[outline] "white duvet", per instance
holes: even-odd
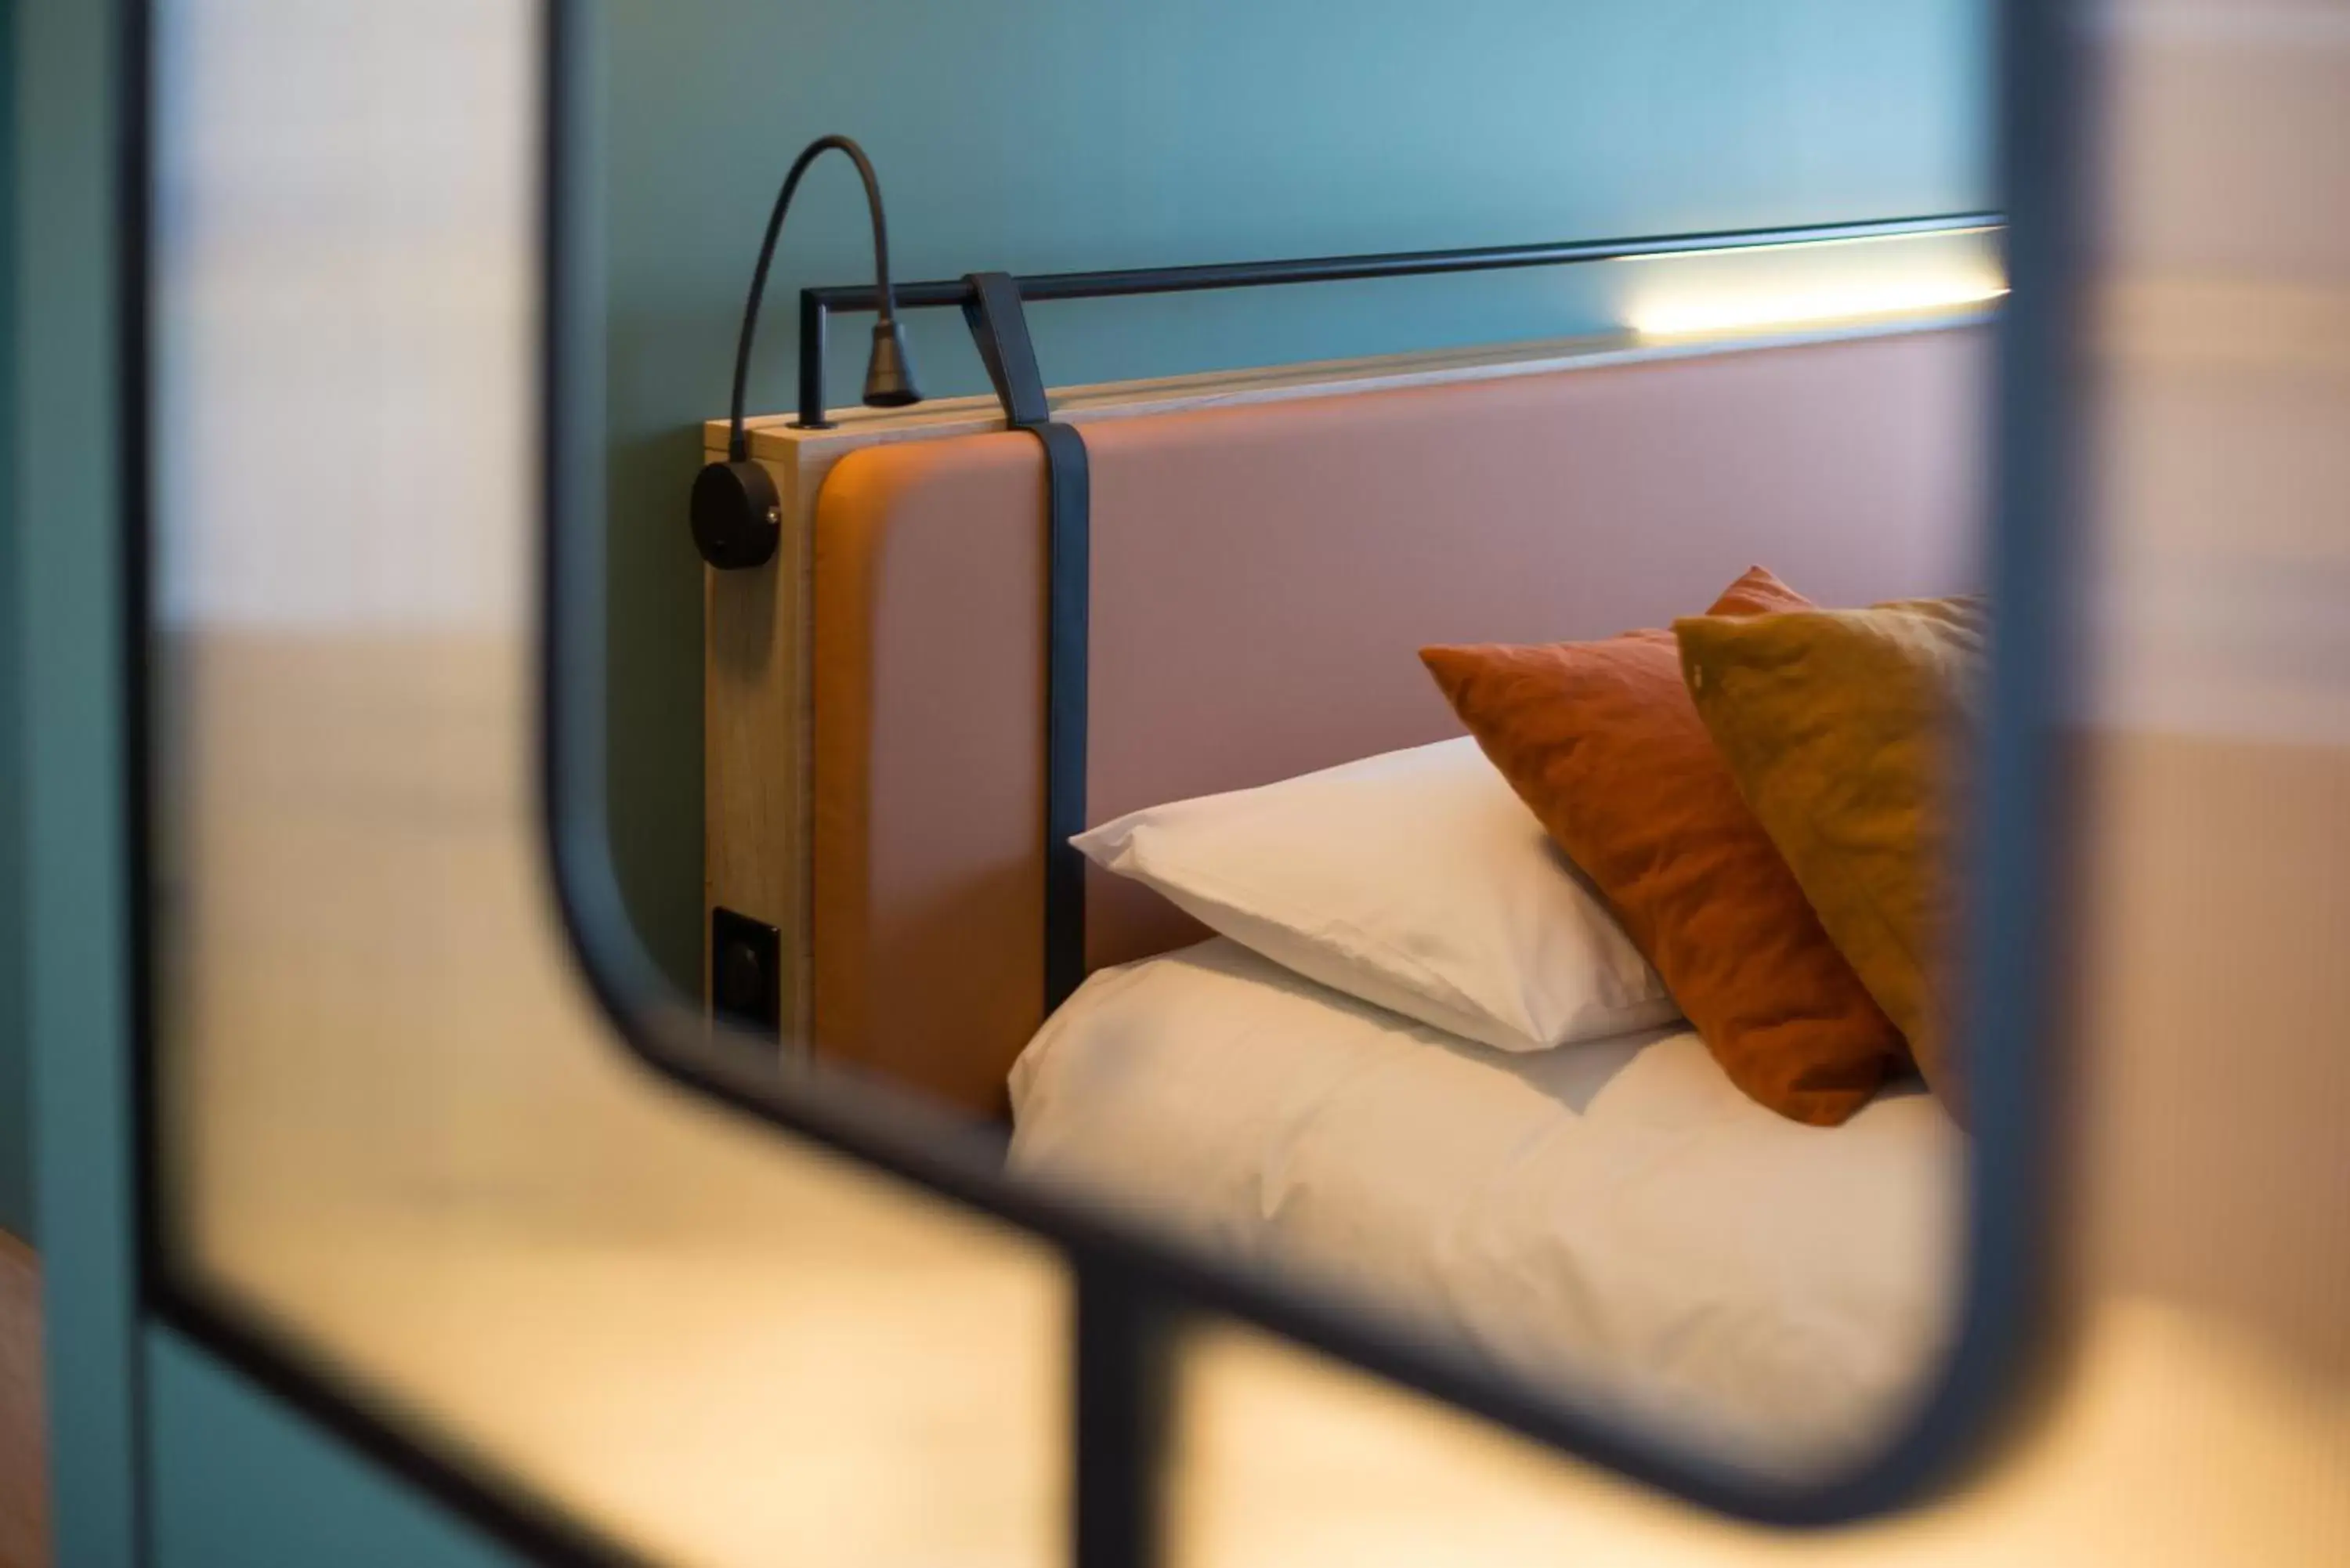
[[[1742,1457],[1808,1466],[1869,1441],[1935,1362],[1956,1280],[1964,1138],[1921,1089],[1894,1088],[1836,1129],[1804,1127],[1747,1101],[1686,1029],[1658,1030],[1519,1055],[1485,1049],[1315,985],[1222,938],[1190,950],[1096,974],[1048,1023],[1012,1069],[1014,1168],[1103,1187],[1214,1248],[1312,1278],[1436,1328],[1497,1363],[1736,1447]]]

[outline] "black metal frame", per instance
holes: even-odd
[[[594,989],[641,1062],[749,1117],[868,1163],[920,1190],[1030,1231],[1060,1251],[1076,1281],[1073,1549],[1081,1568],[1151,1563],[1161,1536],[1155,1515],[1171,1328],[1186,1312],[1244,1319],[1703,1505],[1761,1522],[1827,1525],[1907,1503],[1981,1455],[2045,1335],[2052,1161],[2046,1116],[2062,901],[2049,894],[2067,797],[2061,733],[2070,653],[2058,639],[2073,582],[2068,524],[2077,448],[2071,342],[2083,254],[2076,195],[2085,109],[2071,6],[2002,0],[2004,138],[2001,161],[2015,295],[1999,327],[2001,389],[1992,587],[2001,618],[1991,680],[1993,719],[1976,835],[1981,890],[1971,929],[1979,996],[1969,1023],[1977,1125],[1997,1130],[1996,1147],[1971,1163],[1970,1262],[1956,1346],[1912,1423],[1857,1469],[1816,1484],[1787,1484],[1713,1462],[1347,1310],[1168,1245],[1084,1201],[1010,1179],[970,1157],[984,1141],[894,1114],[868,1094],[822,1082],[794,1086],[752,1055],[709,1038],[698,1011],[671,991],[635,938],[611,867],[602,797],[601,568],[593,394],[570,370],[591,351],[571,259],[577,170],[564,153],[582,108],[568,97],[580,19],[575,0],[547,0],[543,487],[546,505],[544,653],[551,680],[541,757],[556,895]],[[127,93],[125,170],[138,222],[127,230],[124,459],[137,483],[124,508],[130,706],[126,761],[140,1165],[138,1276],[145,1313],[195,1340],[500,1541],[543,1562],[627,1563],[629,1555],[531,1501],[525,1490],[467,1469],[425,1428],[400,1417],[240,1302],[215,1293],[172,1258],[159,1168],[150,817],[166,781],[151,777],[150,509],[145,419],[149,397],[146,79]],[[1598,242],[1584,255],[1555,247],[1262,265],[1245,280],[1225,267],[1045,276],[1021,285],[1026,299],[1101,297],[1103,278],[1158,282],[1131,293],[1555,264],[1633,243]],[[858,306],[854,289],[803,295],[803,389],[821,409],[820,353],[825,314]],[[1682,251],[1765,244],[1766,230],[1679,238]],[[901,289],[913,307],[963,303],[965,284]],[[119,0],[142,64],[150,0]]]
[[[1079,1555],[1080,1568],[1147,1562],[1155,1535],[1120,1511],[1151,1504],[1154,1485],[1100,1456],[1157,1453],[1167,1417],[1160,1376],[1170,1327],[1190,1313],[1216,1313],[1251,1322],[1659,1487],[1751,1521],[1800,1528],[1839,1523],[1896,1507],[1956,1473],[1975,1453],[2026,1365],[2047,1274],[2039,1262],[2047,1219],[2043,1130],[2036,1116],[2044,973],[2011,997],[2002,1016],[2031,1028],[2023,1048],[1981,1064],[2002,1086],[1989,1096],[1970,1078],[1978,1117],[1995,1101],[2006,1120],[1997,1180],[1979,1179],[1970,1217],[1971,1272],[1957,1343],[1914,1422],[1856,1470],[1815,1483],[1789,1482],[1726,1464],[1519,1381],[1343,1302],[1309,1294],[1142,1232],[1081,1197],[1016,1180],[959,1152],[991,1146],[889,1096],[887,1086],[837,1080],[786,1085],[764,1067],[764,1054],[710,1038],[695,1009],[657,976],[621,907],[594,780],[601,753],[600,628],[582,622],[593,594],[577,584],[554,603],[550,665],[582,673],[550,693],[550,732],[569,731],[550,754],[549,816],[564,909],[591,982],[643,1061],[666,1076],[741,1112],[1057,1241],[1072,1268],[1078,1306],[1076,1542],[1083,1553],[1117,1542],[1127,1554]],[[993,274],[897,286],[899,309],[960,306],[972,318],[984,360],[1026,331],[1004,332],[1020,302],[1516,267],[1992,228],[2000,214],[1980,212],[1867,223],[1721,232],[1520,247],[1015,278]],[[1075,553],[1056,550],[1048,602],[1047,820],[1058,823],[1083,796],[1084,724],[1051,722],[1071,690],[1057,680],[1065,662],[1083,671],[1082,591],[1068,612]],[[1056,901],[1047,858],[1047,998],[1058,995],[1082,929],[1082,895]],[[988,365],[1011,424],[1047,438],[1076,432],[1051,420],[1030,366],[1016,377]],[[2045,806],[2045,737],[2035,732],[2026,745],[2032,763],[1987,794],[1991,818]],[[819,332],[830,310],[870,308],[872,290],[851,286],[803,291],[802,324]],[[2040,897],[2030,918],[2006,920],[2003,936],[2045,934],[2058,902]],[[802,394],[821,403],[821,344],[802,338]],[[2010,857],[2005,888],[2041,890],[2047,863]],[[1055,474],[1047,537],[1064,540],[1070,511]],[[2048,844],[2043,830],[1985,832],[1992,846]],[[593,551],[558,527],[548,542],[556,556]],[[995,327],[983,325],[983,278],[995,286]]]
[[[1982,210],[1879,220],[1753,228],[1469,248],[1023,275],[1014,279],[1021,301],[1027,303],[1111,298],[1311,283],[1392,279],[1986,230],[2002,226],[2006,217],[1999,211]],[[825,389],[825,358],[830,316],[838,312],[877,312],[882,300],[878,287],[865,285],[807,287],[799,295],[798,409],[794,428],[831,429]],[[896,310],[972,306],[972,281],[968,277],[894,285],[892,292]]]

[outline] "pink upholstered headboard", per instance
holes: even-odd
[[[1762,562],[1823,603],[1856,603],[1970,586],[1981,492],[1983,334],[1951,328],[1116,420],[1086,425],[1093,493],[1088,815],[1098,823],[1144,805],[1249,785],[1459,732],[1415,654],[1424,643],[1596,638],[1699,610],[1746,566]],[[816,1048],[977,1111],[999,1107],[1005,1069],[1041,1022],[1045,469],[1034,438],[1008,432],[868,448],[845,456],[823,483],[814,542],[814,1011]],[[1154,896],[1097,872],[1088,889],[1087,961],[1118,962],[1197,939],[1198,929]]]

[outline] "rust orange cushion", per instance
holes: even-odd
[[[1653,628],[1593,643],[1428,648],[1420,654],[1451,705],[1501,773],[1607,899],[1733,1083],[1759,1103],[1801,1122],[1840,1124],[1908,1060],[1902,1038],[1823,929],[1789,868],[1741,794],[1687,691],[1673,633]],[[1741,617],[1814,607],[1758,566],[1736,581],[1708,613]]]
[[[1866,609],[1684,618],[1674,623],[1687,686],[1724,763],[1833,940],[1904,1035],[1927,1081],[1954,1115],[1961,1112],[1959,1075],[1944,1044],[1941,957],[1955,918],[1950,857],[1959,732],[1981,658],[1984,622],[1981,600],[1966,597],[1892,602]]]

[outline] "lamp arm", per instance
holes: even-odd
[[[743,462],[747,456],[745,423],[749,366],[764,291],[787,210],[807,168],[824,152],[836,150],[847,154],[856,165],[867,195],[872,227],[877,280],[880,295],[877,327],[894,324],[895,296],[889,271],[886,220],[878,179],[868,158],[855,140],[841,135],[825,135],[809,143],[792,162],[771,211],[751,282],[739,334],[730,406],[729,462]]]

